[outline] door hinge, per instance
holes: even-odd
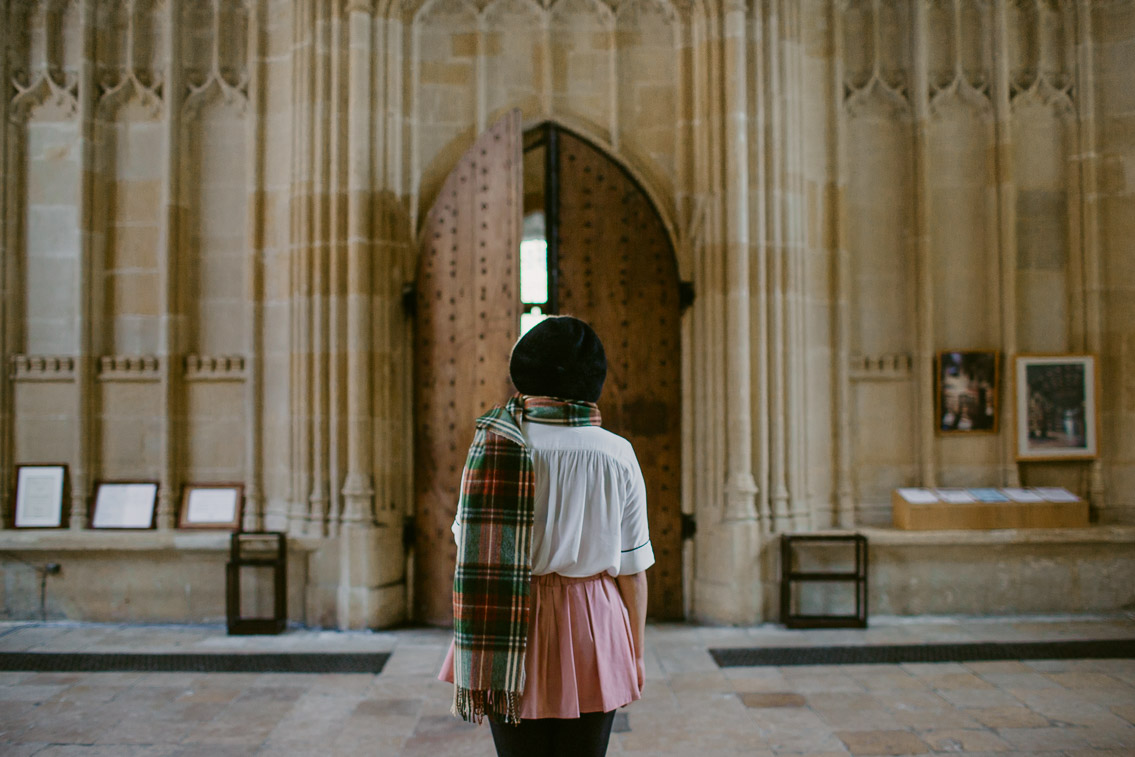
[[[679,303],[680,311],[684,313],[694,303],[695,297],[695,291],[693,281],[679,281]]]
[[[405,315],[409,317],[414,317],[417,312],[416,282],[410,282],[403,285],[402,290],[402,305]]]
[[[402,539],[404,549],[409,550],[415,545],[416,539],[416,520],[412,517],[404,519]]]
[[[681,515],[681,538],[684,540],[692,539],[696,534],[697,529],[696,522],[696,516],[692,513],[683,513]]]

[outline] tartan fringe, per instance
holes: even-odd
[[[466,721],[481,724],[486,715],[492,716],[494,720],[507,724],[516,725],[520,724],[520,693],[501,690],[475,690],[454,685],[454,702],[451,710],[452,714]]]

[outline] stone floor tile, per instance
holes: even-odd
[[[181,745],[167,757],[248,757],[260,753],[260,747],[255,745],[233,744],[221,744],[212,743],[208,744],[191,744]]]
[[[979,729],[983,725],[972,717],[976,710],[960,710],[952,708],[937,709],[925,709],[905,711],[891,711],[893,719],[899,726],[919,732],[941,729]]]
[[[122,744],[108,745],[52,744],[35,753],[36,757],[141,757],[148,752],[153,753],[151,747],[143,745],[126,745]]]
[[[67,687],[49,701],[61,701],[79,703],[105,702],[113,700],[125,692],[130,687],[126,686],[92,685],[84,683]]]
[[[1039,689],[1035,690],[1020,690],[1013,692],[1015,697],[1026,704],[1032,710],[1051,719],[1077,723],[1082,722],[1084,718],[1092,719],[1107,714],[1108,708],[1092,702],[1073,691],[1064,689]]]
[[[732,685],[719,670],[703,672],[679,673],[671,675],[668,680],[668,686],[674,694],[711,692],[716,693],[732,691]]]
[[[0,686],[0,702],[22,701],[27,702],[45,702],[55,698],[69,686],[65,685],[48,685],[38,686],[21,684],[12,686]]]
[[[1110,708],[1112,712],[1135,726],[1135,705],[1121,705],[1119,706],[1113,706]]]
[[[775,708],[749,711],[760,736],[774,752],[818,752],[838,750],[843,747],[842,743],[831,731],[817,714],[805,708]]]
[[[1020,700],[1007,692],[992,688],[984,689],[962,688],[938,690],[938,693],[956,707],[965,708],[980,708],[1014,706],[1020,704]]]
[[[744,705],[749,708],[784,707],[802,707],[807,706],[807,700],[800,694],[784,692],[771,692],[767,693],[754,693],[742,694],[740,698]]]
[[[946,708],[952,708],[952,705],[935,691],[900,690],[893,692],[873,692],[871,696],[879,705],[893,712],[927,709],[928,710],[938,710]]]
[[[852,755],[903,755],[924,754],[930,752],[930,747],[917,736],[907,731],[899,730],[870,730],[866,731],[840,731],[835,734],[843,743]]]
[[[974,708],[969,714],[983,725],[992,728],[1027,728],[1044,727],[1051,724],[1048,719],[1028,708],[1023,706],[1005,706],[1005,707]]]
[[[195,703],[199,702],[208,703],[229,703],[240,697],[245,689],[239,688],[234,688],[224,685],[198,685],[192,689],[188,689],[175,700],[176,702]]]
[[[939,676],[950,674],[961,674],[970,672],[962,663],[903,663],[898,666],[906,672],[920,678]]]
[[[662,672],[668,677],[685,673],[716,672],[720,670],[704,646],[684,645],[668,643],[655,645],[654,652]]]
[[[937,752],[994,752],[1009,751],[1012,747],[998,736],[990,731],[982,729],[947,729],[927,731],[918,735]]]
[[[924,680],[907,673],[897,666],[876,666],[876,670],[861,672],[848,672],[849,676],[869,691],[920,690],[925,690],[929,687]]]
[[[24,744],[5,742],[0,735],[0,753],[6,757],[30,757],[35,754],[40,752],[50,745],[44,743],[30,743]]]
[[[966,662],[963,666],[972,672],[978,674],[1027,674],[1035,671],[1020,661],[1005,660],[1007,661],[978,661]]]
[[[1086,748],[1090,746],[1086,728],[1037,727],[1039,728],[996,728],[996,734],[1015,749],[1029,751],[1061,750]]]
[[[1132,688],[1122,681],[1104,673],[1094,672],[1053,672],[1047,674],[1046,677],[1057,684],[1066,688],[1075,690],[1084,689],[1125,689]]]
[[[919,677],[931,688],[937,690],[964,689],[989,689],[994,688],[993,684],[970,671],[958,673],[928,674]]]
[[[139,678],[134,685],[138,687],[155,687],[172,688],[191,689],[196,681],[206,675],[222,675],[219,674],[183,673],[173,672],[164,673],[149,673]]]
[[[819,692],[866,692],[865,684],[851,676],[832,671],[831,667],[827,668],[826,672],[817,670],[810,665],[807,672],[796,672],[786,667],[781,668],[786,688],[802,693]]]
[[[304,690],[298,687],[281,687],[277,688],[257,685],[244,689],[234,701],[241,703],[268,702],[295,702],[303,695]]]
[[[1031,671],[1026,673],[981,673],[979,677],[991,685],[1005,690],[1028,689],[1039,689],[1052,688],[1060,686],[1048,676]]]
[[[402,748],[401,757],[437,757],[441,755],[448,757],[495,757],[496,754],[488,728],[484,727],[482,732],[477,734],[445,732],[433,732],[415,735],[405,741]]]
[[[786,680],[778,669],[766,667],[745,667],[743,668],[727,668],[722,671],[727,679],[732,684],[734,691],[743,693],[752,692],[782,691],[787,689]]]

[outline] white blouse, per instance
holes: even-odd
[[[584,577],[604,572],[613,576],[643,572],[655,562],[648,529],[645,483],[631,444],[625,439],[598,426],[572,427],[526,421],[521,425],[534,460],[536,485],[532,553],[532,574],[539,575],[553,573],[571,577]],[[460,525],[456,519],[452,527],[455,538],[459,537]]]

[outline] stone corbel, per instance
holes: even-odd
[[[157,356],[149,355],[114,355],[99,357],[98,381],[127,382],[156,382],[160,380],[160,361]]]
[[[45,355],[14,355],[11,359],[13,380],[20,382],[73,382],[76,377],[76,360],[74,356]]]
[[[869,355],[851,355],[848,362],[849,375],[850,381],[903,381],[912,378],[913,360],[912,355],[904,354]]]
[[[185,381],[243,381],[245,377],[245,356],[237,355],[207,356],[192,354],[185,357]]]

